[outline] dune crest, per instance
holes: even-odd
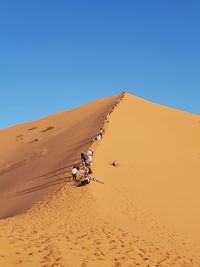
[[[53,266],[72,267],[110,267],[125,266],[129,267],[142,266],[188,266],[200,266],[200,250],[199,229],[200,217],[198,213],[200,176],[199,160],[200,140],[199,116],[197,116],[161,106],[127,94],[124,99],[116,108],[105,125],[106,132],[102,141],[93,143],[92,139],[96,135],[103,124],[105,116],[119,98],[119,96],[94,102],[75,110],[59,113],[36,122],[16,126],[0,132],[0,140],[2,146],[0,167],[1,201],[2,205],[0,211],[1,218],[7,218],[0,221],[0,234],[1,238],[0,249],[0,266],[36,266],[49,267]],[[72,182],[67,182],[66,170],[79,160],[80,152],[84,151],[91,146],[95,149],[93,169],[95,177],[103,180],[105,184],[93,183],[85,187],[75,187]],[[113,159],[119,162],[119,167],[112,166]]]

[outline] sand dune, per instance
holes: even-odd
[[[105,126],[106,134],[101,142],[93,144],[92,139],[98,132],[104,121],[104,117],[119,97],[100,100],[74,110],[56,114],[35,122],[18,125],[0,132],[0,198],[1,202],[0,213],[0,266],[25,266],[40,266],[44,267],[55,266],[71,267],[122,266],[128,267],[143,266],[200,266],[200,217],[198,213],[200,189],[200,117],[161,106],[127,94],[125,98],[115,109]],[[93,169],[95,177],[105,182],[104,184],[93,183],[85,187],[76,187],[68,178],[68,171],[75,162],[79,162],[79,154],[90,146],[95,149]],[[110,164],[114,160],[119,161],[119,167],[115,168]]]
[[[38,121],[16,126],[0,132],[1,159],[0,164],[0,184],[1,192],[0,199],[1,203],[0,212],[0,218],[6,218],[20,213],[25,211],[38,201],[44,198],[48,193],[54,191],[57,185],[66,181],[66,177],[62,177],[66,174],[66,169],[71,166],[80,159],[80,152],[86,150],[90,145],[94,136],[98,133],[99,129],[102,125],[104,120],[103,116],[107,113],[117,98],[115,97],[110,99],[100,100],[72,111],[63,112]]]

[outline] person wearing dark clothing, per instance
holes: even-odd
[[[87,165],[86,164],[86,155],[83,153],[81,153],[81,158],[83,166]]]

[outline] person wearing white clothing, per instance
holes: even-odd
[[[94,150],[93,149],[89,149],[87,154],[90,156],[93,156],[94,152]]]
[[[72,172],[72,177],[74,181],[76,181],[79,173],[79,167],[74,166],[72,169],[72,170],[71,174]]]
[[[101,141],[102,137],[101,138],[101,134],[98,134],[96,138],[97,141]]]

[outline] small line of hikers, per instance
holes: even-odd
[[[92,161],[94,153],[94,151],[91,147],[87,152],[88,153],[81,153],[81,157],[82,167],[76,166],[77,165],[73,166],[73,167],[71,172],[73,181],[78,181],[77,187],[78,186],[83,186],[88,184],[92,182],[96,182],[103,183],[103,182],[91,177],[92,171],[91,167],[92,165]],[[117,106],[119,104],[120,104],[124,97],[125,96],[125,92],[122,92],[119,99],[118,100],[110,110],[105,118],[105,122],[109,122],[108,118]],[[105,129],[104,128],[100,128],[100,130],[98,134],[93,140],[94,141],[101,141],[105,133]],[[119,166],[118,162],[114,161],[113,161],[112,165],[115,167],[119,167]]]
[[[126,92],[122,92],[118,100],[118,101],[115,102],[114,106],[113,106],[105,117],[105,122],[109,123],[107,122],[109,122],[109,118],[111,114],[114,110],[123,100],[125,96]]]

